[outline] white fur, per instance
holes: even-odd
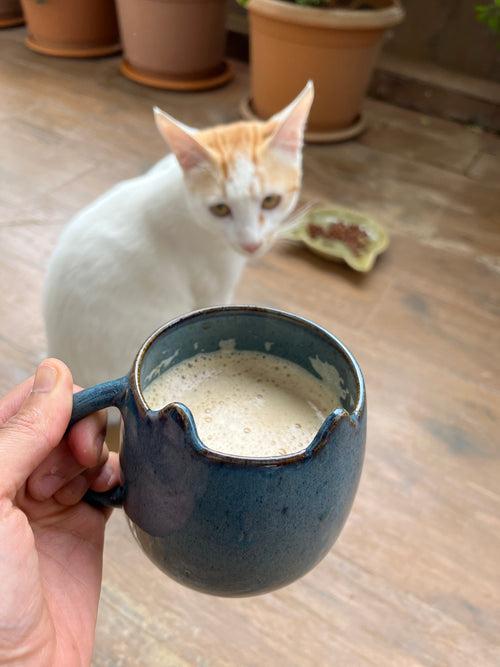
[[[243,156],[236,161],[233,171],[224,182],[214,170],[210,153],[197,142],[195,131],[182,125],[159,110],[155,110],[158,126],[174,151],[144,175],[119,184],[80,212],[64,230],[50,263],[44,291],[44,313],[50,354],[63,360],[69,365],[78,384],[85,386],[126,374],[141,343],[157,328],[173,318],[196,309],[230,302],[246,260],[244,244],[262,243],[262,251],[270,245],[279,227],[296,205],[298,193],[280,193],[278,181],[271,192],[260,192],[253,165]],[[311,84],[306,88],[308,105],[304,103],[304,93],[297,99],[297,106],[291,105],[281,121],[286,148],[282,159],[300,161],[303,129],[312,98],[312,88]],[[215,218],[209,207],[224,199],[231,209],[230,219]],[[262,211],[262,197],[275,192],[283,197],[280,206],[273,210]],[[200,169],[213,181],[208,193],[201,194],[194,181]],[[270,150],[281,151],[279,136]]]
[[[145,175],[119,184],[80,213],[65,230],[50,263],[44,294],[44,311],[50,354],[61,358],[71,367],[76,382],[83,386],[126,374],[140,345],[150,333],[170,319],[197,308],[229,302],[246,260],[221,241],[218,235],[193,223],[181,170],[174,156],[170,155]]]
[[[226,192],[230,198],[237,198],[251,193],[255,178],[255,165],[246,155],[240,155],[235,160],[234,168],[228,181],[226,184]]]

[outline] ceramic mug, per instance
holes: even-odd
[[[349,513],[358,486],[364,454],[366,426],[365,388],[362,373],[353,356],[335,336],[311,322],[294,315],[271,309],[247,306],[232,306],[206,309],[184,316],[159,329],[142,346],[128,376],[83,390],[74,396],[72,423],[99,409],[115,405],[120,410],[124,421],[120,460],[124,485],[105,493],[88,492],[85,499],[93,505],[123,506],[132,531],[143,550],[158,567],[178,582],[202,592],[223,596],[244,596],[267,592],[290,583],[308,572],[325,556],[337,538]],[[295,454],[264,458],[247,458],[221,454],[207,448],[198,436],[190,407],[175,402],[157,411],[148,408],[141,390],[166,368],[196,354],[218,350],[221,341],[234,339],[237,350],[267,351],[272,343],[272,354],[288,359],[316,375],[317,363],[329,365],[343,404],[327,417],[307,449]]]

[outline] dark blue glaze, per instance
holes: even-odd
[[[72,413],[69,425],[69,428],[76,422],[89,414],[100,410],[104,408],[113,406],[121,408],[124,404],[124,400],[129,386],[128,377],[124,377],[119,379],[102,383],[85,390],[77,393],[74,397]]]
[[[157,566],[179,582],[203,592],[225,596],[242,596],[265,592],[286,585],[309,571],[327,553],[340,533],[352,505],[361,473],[366,431],[366,410],[363,377],[357,364],[345,347],[332,335],[308,321],[279,311],[252,307],[226,307],[200,311],[173,322],[155,333],[140,350],[129,378],[124,378],[92,388],[75,396],[75,419],[108,405],[120,407],[125,423],[120,459],[125,485],[109,494],[89,493],[86,499],[93,504],[119,505],[122,501],[133,532],[144,551]],[[186,405],[172,404],[160,411],[149,411],[140,393],[159,363],[174,356],[173,364],[200,352],[218,350],[220,340],[235,339],[236,349],[265,351],[265,342],[273,342],[271,353],[296,362],[314,374],[309,358],[318,358],[336,366],[347,392],[342,405],[329,416],[305,453],[266,459],[248,459],[218,454],[207,449],[198,437],[192,415]]]

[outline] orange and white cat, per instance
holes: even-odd
[[[76,381],[83,386],[126,374],[140,345],[149,334],[170,319],[198,308],[229,303],[247,259],[265,252],[297,204],[302,178],[302,154],[304,130],[314,94],[313,86],[311,81],[293,103],[266,122],[241,122],[199,131],[183,125],[156,107],[155,118],[160,133],[173,151],[144,175],[118,184],[79,213],[66,228],[50,261],[44,295],[44,311],[50,354],[64,360],[72,370]]]

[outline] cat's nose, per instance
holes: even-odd
[[[261,247],[262,246],[262,242],[258,242],[256,243],[252,243],[242,244],[242,247],[245,252],[252,254],[258,251]]]

